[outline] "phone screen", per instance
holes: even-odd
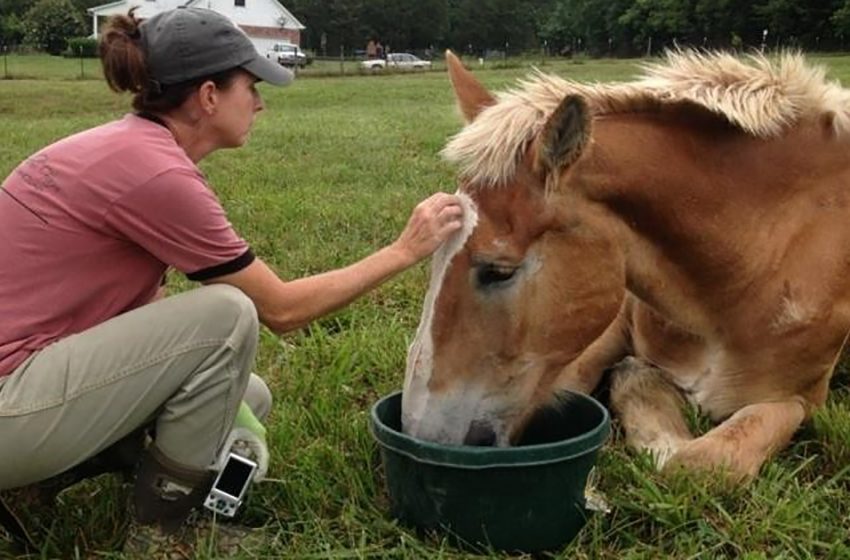
[[[227,461],[224,469],[221,474],[216,485],[216,489],[235,498],[239,498],[252,473],[252,467],[248,464],[232,457]]]

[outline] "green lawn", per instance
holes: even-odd
[[[201,164],[238,229],[260,255],[287,278],[299,276],[346,264],[393,240],[415,203],[435,190],[454,191],[453,169],[439,160],[438,151],[460,124],[445,73],[436,71],[413,75],[322,77],[318,67],[284,90],[261,86],[267,105],[247,148],[212,155]],[[269,425],[272,458],[269,481],[254,487],[244,521],[264,527],[266,546],[245,553],[245,558],[460,558],[466,556],[437,537],[421,538],[390,520],[376,446],[368,431],[368,409],[378,398],[401,387],[406,349],[415,329],[427,281],[427,266],[420,265],[339,313],[283,339],[263,331],[257,371],[267,379],[278,400]],[[613,506],[610,514],[594,516],[573,545],[552,555],[563,559],[586,558],[850,558],[850,375],[838,374],[829,404],[796,438],[792,446],[766,467],[756,483],[732,490],[700,476],[663,477],[655,473],[646,459],[626,451],[617,430],[601,454],[598,470],[599,489]],[[9,57],[12,75],[39,79],[0,80],[0,175],[4,176],[33,150],[65,135],[122,115],[130,99],[110,93],[93,66],[85,68],[86,79],[79,80],[79,61],[41,57]],[[65,494],[42,552],[31,558],[116,558],[127,520],[125,490],[108,477]],[[624,79],[634,75],[637,61],[547,61],[542,69],[582,80]],[[512,61],[509,68],[484,67],[479,76],[488,87],[506,87],[528,71],[529,62]],[[836,79],[850,80],[850,57],[822,57]],[[0,537],[0,558],[14,557],[10,545]],[[170,280],[175,291],[189,286],[176,276]]]

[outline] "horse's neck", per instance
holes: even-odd
[[[764,250],[762,237],[778,217],[776,209],[796,186],[788,176],[801,170],[791,161],[793,146],[761,142],[721,127],[706,134],[654,119],[624,118],[597,128],[594,149],[575,171],[580,196],[601,208],[625,253],[628,287],[637,297],[666,316],[697,331],[710,327],[710,311],[730,305],[743,296],[749,281],[768,269],[775,254]]]

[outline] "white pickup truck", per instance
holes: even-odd
[[[276,43],[266,52],[266,57],[275,61],[284,66],[291,67],[298,67],[303,68],[310,62],[307,56],[297,45],[290,43]]]

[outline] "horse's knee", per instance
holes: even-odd
[[[683,404],[683,400],[677,388],[668,381],[661,370],[638,358],[627,357],[612,368],[610,375],[611,390],[610,394],[611,406],[616,411],[641,403],[656,407],[662,402],[679,410]]]
[[[636,449],[649,452],[653,457],[657,467],[661,468],[678,449],[681,445],[692,437],[685,423],[682,411],[684,401],[678,389],[666,379],[665,374],[658,368],[636,358],[626,358],[614,367],[611,373],[611,407],[618,417],[626,435],[627,444]]]

